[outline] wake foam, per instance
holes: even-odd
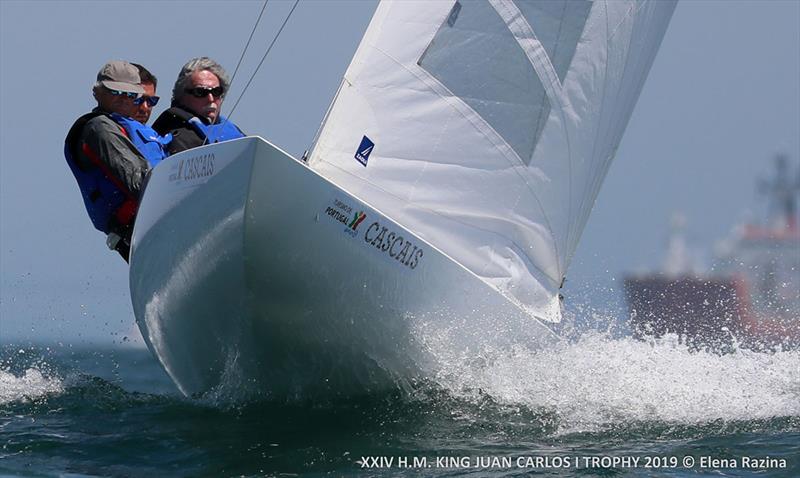
[[[0,369],[0,405],[15,402],[24,402],[33,401],[49,394],[55,394],[62,393],[66,387],[61,379],[46,376],[42,371],[37,368],[29,368],[19,375],[15,375],[11,371],[4,369]]]
[[[439,361],[440,369],[435,378],[437,383],[458,398],[474,399],[487,395],[501,405],[523,406],[557,415],[560,433],[591,432],[633,421],[658,421],[667,423],[696,425],[717,420],[749,420],[800,416],[800,351],[758,352],[742,349],[723,354],[692,350],[673,336],[645,342],[626,337],[613,339],[606,333],[590,332],[571,342],[564,342],[549,348],[535,351],[520,347],[509,350],[494,350],[489,347],[479,351],[459,349],[448,336],[428,339],[429,348]]]

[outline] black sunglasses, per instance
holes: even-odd
[[[185,89],[185,92],[193,96],[198,98],[202,98],[206,97],[210,94],[216,99],[220,98],[223,94],[224,90],[222,86],[218,86],[213,88],[204,87],[196,86],[198,87],[189,88]]]
[[[139,94],[132,92],[125,92],[108,88],[106,88],[112,95],[117,96],[126,96],[130,98],[136,98],[140,95]]]
[[[157,96],[141,96],[133,100],[133,104],[138,106],[146,102],[151,107],[155,107],[158,103],[161,97]]]

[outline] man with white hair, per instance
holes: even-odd
[[[170,154],[207,144],[243,137],[244,135],[238,127],[219,114],[222,102],[230,86],[230,81],[224,69],[215,61],[207,57],[193,58],[183,66],[173,88],[171,108],[162,113],[152,126],[161,135],[171,134],[174,138],[167,148]]]

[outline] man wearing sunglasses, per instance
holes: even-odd
[[[148,70],[143,66],[136,63],[132,63],[138,70],[141,82],[140,84],[144,90],[143,95],[136,99],[134,103],[138,103],[137,110],[132,118],[145,125],[147,124],[150,118],[153,108],[158,104],[160,97],[156,96],[157,82],[157,78]]]
[[[111,112],[110,117],[122,127],[126,135],[148,162],[151,168],[155,166],[169,155],[166,148],[172,137],[168,135],[162,137],[151,127],[146,125],[153,108],[159,101],[159,97],[154,95],[157,82],[156,77],[140,64],[131,63],[138,71],[140,79],[140,86],[145,90],[143,94],[133,98],[132,103],[135,108],[130,116],[120,112]]]
[[[154,164],[166,157],[165,146],[169,139],[161,138],[152,130],[133,119],[139,109],[145,90],[141,85],[141,79],[137,68],[127,61],[110,61],[99,72],[92,92],[98,104],[93,111],[80,117],[72,126],[65,141],[65,158],[79,185],[87,211],[95,228],[107,234],[107,244],[127,261],[133,224],[138,207],[141,188],[145,175]]]
[[[230,86],[229,78],[222,66],[208,57],[193,58],[182,67],[173,89],[171,108],[162,113],[152,127],[161,135],[171,134],[174,138],[167,147],[170,154],[212,143],[243,137],[244,135],[237,126],[219,114],[222,102]]]

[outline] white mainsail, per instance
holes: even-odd
[[[675,1],[498,0],[381,2],[348,70],[308,161],[312,168],[422,237],[535,317],[552,321],[560,320],[558,292],[590,212],[675,7]]]

